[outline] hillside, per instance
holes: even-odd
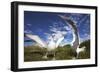
[[[26,46],[28,47],[24,47],[24,60],[25,62],[32,61],[46,61],[51,60],[52,56],[53,58],[52,54],[50,55],[48,55],[48,59],[43,59],[43,56],[46,54],[47,50],[46,48],[41,48],[38,46]],[[56,52],[55,56],[56,60],[70,60],[74,58],[74,56],[75,58],[77,54],[75,50],[75,49],[72,48],[71,45],[68,44],[62,47],[59,46],[59,47],[54,50]],[[80,52],[78,58],[76,59],[85,59],[90,58],[90,40],[85,40],[87,41],[82,42],[79,47],[82,48],[80,47],[86,46],[85,51],[84,52]]]

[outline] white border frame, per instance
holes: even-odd
[[[21,25],[17,28],[19,28],[18,31],[18,36],[19,34],[18,39],[19,37],[18,41],[19,39],[18,44],[19,42],[18,51],[18,68],[34,68],[39,67],[37,68],[41,67],[45,67],[60,66],[67,66],[82,65],[91,64],[95,64],[95,10],[93,9],[89,9],[75,8],[71,8],[67,7],[69,8],[65,7],[67,8],[60,7],[56,7],[40,6],[33,6],[35,5],[31,6],[19,5],[18,8],[18,15],[19,13],[18,18],[18,22],[19,20],[18,24]],[[83,61],[83,58],[80,62],[80,60],[61,60],[57,61],[59,60],[55,61],[46,61],[30,62],[24,62],[24,41],[21,40],[24,39],[24,11],[34,11],[49,12],[58,12],[69,13],[67,12],[72,13],[84,13],[84,14],[86,13],[91,14],[91,19],[90,17],[91,21],[91,33],[92,31],[90,38],[91,36],[92,41],[91,39],[91,48],[92,46],[91,50],[91,54],[90,57],[91,55],[90,59],[84,59]]]

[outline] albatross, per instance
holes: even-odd
[[[72,48],[75,49],[76,53],[77,53],[76,58],[78,58],[80,52],[84,51],[86,47],[84,46],[80,48],[79,47],[80,42],[79,39],[79,35],[78,30],[76,24],[76,22],[70,18],[63,15],[57,15],[64,20],[66,24],[67,24],[72,28],[73,32],[73,39],[71,43]]]
[[[55,42],[54,39],[51,39],[49,43],[48,44],[39,37],[38,35],[26,34],[25,36],[36,42],[41,48],[47,48],[47,51],[45,56],[42,57],[46,59],[49,52],[50,53],[51,51],[55,51],[53,50],[56,49],[64,38],[64,36],[63,36],[60,38]],[[53,56],[53,60],[55,60],[55,52],[53,52],[54,57]]]

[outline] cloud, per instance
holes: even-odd
[[[90,34],[86,33],[81,37],[80,38],[80,42],[82,42],[86,40],[90,39]]]
[[[72,34],[72,30],[69,26],[59,22],[57,23],[55,23],[51,26],[49,26],[49,31],[51,32],[45,33],[46,39],[47,37],[47,42],[50,42],[50,40],[54,40],[56,43],[60,38],[64,37],[69,34]],[[62,45],[67,43],[62,41],[63,42]],[[66,40],[65,38],[64,40]]]
[[[45,34],[47,37],[48,41],[52,40],[57,41],[59,40],[57,39],[61,39],[60,38],[65,36],[66,34],[67,36],[67,32],[68,32],[65,27],[63,27],[53,26],[53,27],[49,29],[51,33],[45,33]],[[61,30],[64,29],[66,30]],[[51,26],[50,25],[50,27],[51,27]]]
[[[52,34],[54,40],[56,41],[62,37],[64,37],[67,33],[67,31],[58,31]]]
[[[26,25],[31,26],[33,24],[28,24]]]
[[[55,33],[59,30],[57,28],[53,27],[50,29],[50,31]]]
[[[24,33],[28,33],[29,34],[33,32],[29,30],[28,30],[24,30]]]
[[[68,40],[66,39],[64,39],[60,44],[59,46],[63,46],[67,44],[68,44]]]
[[[64,29],[67,30],[71,30],[71,28],[67,26],[64,26]]]
[[[86,39],[90,39],[90,34],[85,33],[84,36]]]

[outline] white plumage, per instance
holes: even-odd
[[[47,58],[48,52],[49,52],[57,48],[61,42],[64,38],[64,37],[59,38],[56,43],[52,38],[48,44],[41,39],[38,35],[26,34],[27,37],[36,42],[36,43],[40,45],[40,47],[42,47],[47,48],[47,52],[48,51],[44,57],[43,55],[43,58]],[[55,53],[54,51],[54,55],[55,57]],[[55,59],[54,57],[53,60]]]
[[[27,37],[36,42],[42,47],[46,47],[46,43],[41,39],[40,38],[39,36],[30,34],[26,34]]]
[[[56,44],[53,39],[48,43],[47,47],[48,51],[52,50],[56,48]]]
[[[81,48],[78,47],[76,51],[78,53],[79,53],[85,50],[86,47],[85,46]]]
[[[61,42],[64,38],[64,37],[59,38],[56,43],[52,38],[48,44],[41,39],[38,35],[26,34],[26,36],[40,45],[42,45],[40,46],[48,49],[48,50],[52,49],[50,50],[57,48]]]
[[[57,15],[60,17],[66,22],[66,25],[68,22],[69,26],[73,29],[73,39],[71,43],[72,47],[75,48],[77,55],[77,59],[79,54],[79,53],[85,50],[86,47],[85,46],[81,48],[79,48],[79,38],[78,34],[79,36],[77,28],[76,23],[75,21],[67,17],[62,15]]]
[[[84,46],[80,48],[79,47],[76,49],[77,55],[77,59],[78,57],[80,52],[84,51],[86,47]]]

